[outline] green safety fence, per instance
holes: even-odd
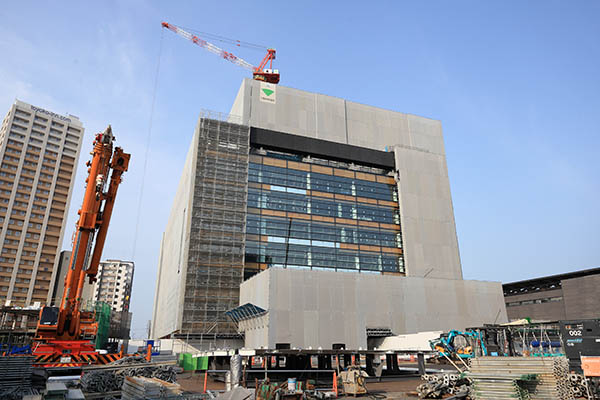
[[[195,357],[190,353],[179,353],[179,366],[183,368],[185,372],[186,371],[207,370],[208,368],[208,356]]]
[[[110,305],[104,302],[97,302],[95,308],[96,321],[98,322],[98,330],[96,336],[95,345],[96,349],[102,349],[106,348],[110,326],[111,310]]]
[[[196,360],[196,370],[207,370],[208,368],[208,356],[203,356],[201,357],[197,357]]]
[[[183,367],[184,371],[192,371],[196,369],[195,360],[190,353],[184,353],[183,358]]]

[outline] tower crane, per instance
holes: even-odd
[[[93,312],[83,311],[81,302],[84,283],[86,276],[91,284],[95,281],[118,189],[123,174],[128,168],[130,154],[126,153],[119,147],[113,148],[114,138],[110,124],[105,131],[96,135],[93,143],[92,160],[87,162],[88,174],[83,202],[81,207],[73,242],[72,252],[65,279],[63,297],[59,307],[46,306],[41,309],[40,316],[36,331],[34,354],[39,360],[58,363],[59,359],[69,358],[68,363],[95,362],[97,354],[90,340],[96,335],[98,326]]]
[[[279,83],[280,79],[279,69],[272,69],[273,60],[276,58],[276,50],[271,48],[267,48],[267,53],[262,60],[258,67],[257,67],[227,51],[223,50],[215,45],[175,25],[166,22],[162,22],[162,27],[166,28],[179,35],[189,40],[193,43],[227,60],[244,68],[251,70],[253,74],[253,79],[270,83],[275,84]],[[266,68],[268,63],[269,68]]]

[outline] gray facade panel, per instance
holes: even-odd
[[[401,223],[403,233],[406,268],[408,276],[425,276],[438,278],[461,279],[462,274],[454,219],[454,215],[447,175],[444,175],[445,168],[445,157],[441,155],[395,146],[394,150],[398,174],[398,188]]]
[[[570,279],[566,279],[561,281],[567,319],[593,319],[600,318],[600,295],[597,293],[600,286],[600,275],[593,275],[585,277]]]
[[[161,242],[156,282],[151,333],[153,338],[159,338],[167,336],[181,329],[183,310],[185,279],[187,267],[188,251],[190,232],[194,177],[195,173],[199,133],[197,129],[191,143],[166,227]]]
[[[507,320],[500,283],[441,279],[430,279],[323,271],[271,268],[244,282],[241,287],[240,304],[251,303],[268,310],[268,320],[259,327],[248,323],[246,333],[246,346],[275,348],[276,343],[289,343],[293,347],[306,348],[310,346],[329,348],[335,343],[344,343],[348,349],[367,348],[366,328],[390,328],[394,334],[412,333],[424,331],[458,329],[490,323],[501,323]]]

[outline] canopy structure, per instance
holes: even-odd
[[[250,303],[245,304],[237,307],[224,313],[236,323],[263,315],[267,313],[267,311],[255,305]]]

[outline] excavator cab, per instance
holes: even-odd
[[[58,321],[59,311],[59,307],[45,306],[40,310],[40,316],[38,324],[42,326],[49,326],[47,325],[53,326],[57,325]]]

